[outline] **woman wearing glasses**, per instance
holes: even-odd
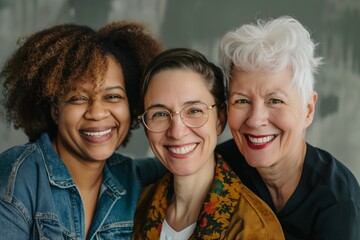
[[[217,136],[221,134],[225,126],[226,118],[224,83],[221,70],[213,64],[207,61],[204,56],[194,50],[186,49],[170,49],[157,56],[147,67],[144,74],[141,93],[141,110],[145,112],[139,116],[146,128],[146,133],[151,147],[156,156],[170,172],[156,183],[148,187],[143,191],[138,203],[137,211],[135,216],[134,239],[244,239],[284,239],[281,227],[276,217],[267,205],[242,184],[240,180],[222,159],[220,155],[216,155],[214,151],[217,141]]]

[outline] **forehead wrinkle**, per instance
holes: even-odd
[[[271,93],[266,94],[269,96],[274,96],[281,95],[287,98],[289,97],[288,93],[287,92],[280,89],[274,89],[276,90],[269,92]]]
[[[289,98],[290,97],[288,93],[282,89],[281,89],[277,87],[274,89],[267,89],[266,86],[264,90],[264,86],[260,85],[261,86],[255,86],[255,88],[248,90],[246,90],[246,88],[237,89],[234,91],[230,91],[230,93],[229,98],[230,98],[237,95],[238,96],[249,97],[249,98],[254,95],[258,95],[262,97],[266,97],[277,96],[281,95],[287,98]]]
[[[104,90],[106,91],[110,91],[115,89],[119,89],[123,91],[123,92],[127,92],[126,91],[123,87],[119,85],[120,86],[110,86],[105,88]]]

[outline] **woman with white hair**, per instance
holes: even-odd
[[[246,24],[235,30],[227,33],[222,39],[220,46],[220,62],[227,78],[228,104],[228,123],[234,138],[217,146],[217,150],[232,167],[244,183],[274,210],[283,228],[286,239],[360,239],[360,187],[355,177],[344,165],[328,152],[310,145],[305,140],[305,131],[313,121],[317,94],[314,90],[314,75],[322,59],[315,56],[315,45],[305,27],[292,17],[284,16],[268,21],[258,21],[254,24]]]

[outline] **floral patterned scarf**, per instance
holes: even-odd
[[[189,239],[222,239],[226,237],[225,235],[230,222],[231,217],[238,208],[242,184],[240,180],[236,175],[222,159],[219,154],[215,170],[215,177],[203,204],[200,214],[197,221],[197,225],[193,233]],[[173,191],[173,175],[169,173],[162,180],[155,191],[152,201],[149,205],[148,212],[144,223],[144,239],[159,239],[162,226],[167,210],[169,198]]]

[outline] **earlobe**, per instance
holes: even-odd
[[[307,112],[306,121],[306,129],[312,123],[315,113],[315,107],[317,99],[317,92],[313,91],[313,92],[308,101],[307,102],[306,108]]]
[[[53,105],[51,107],[51,116],[56,125],[58,124],[59,110],[57,106]]]

